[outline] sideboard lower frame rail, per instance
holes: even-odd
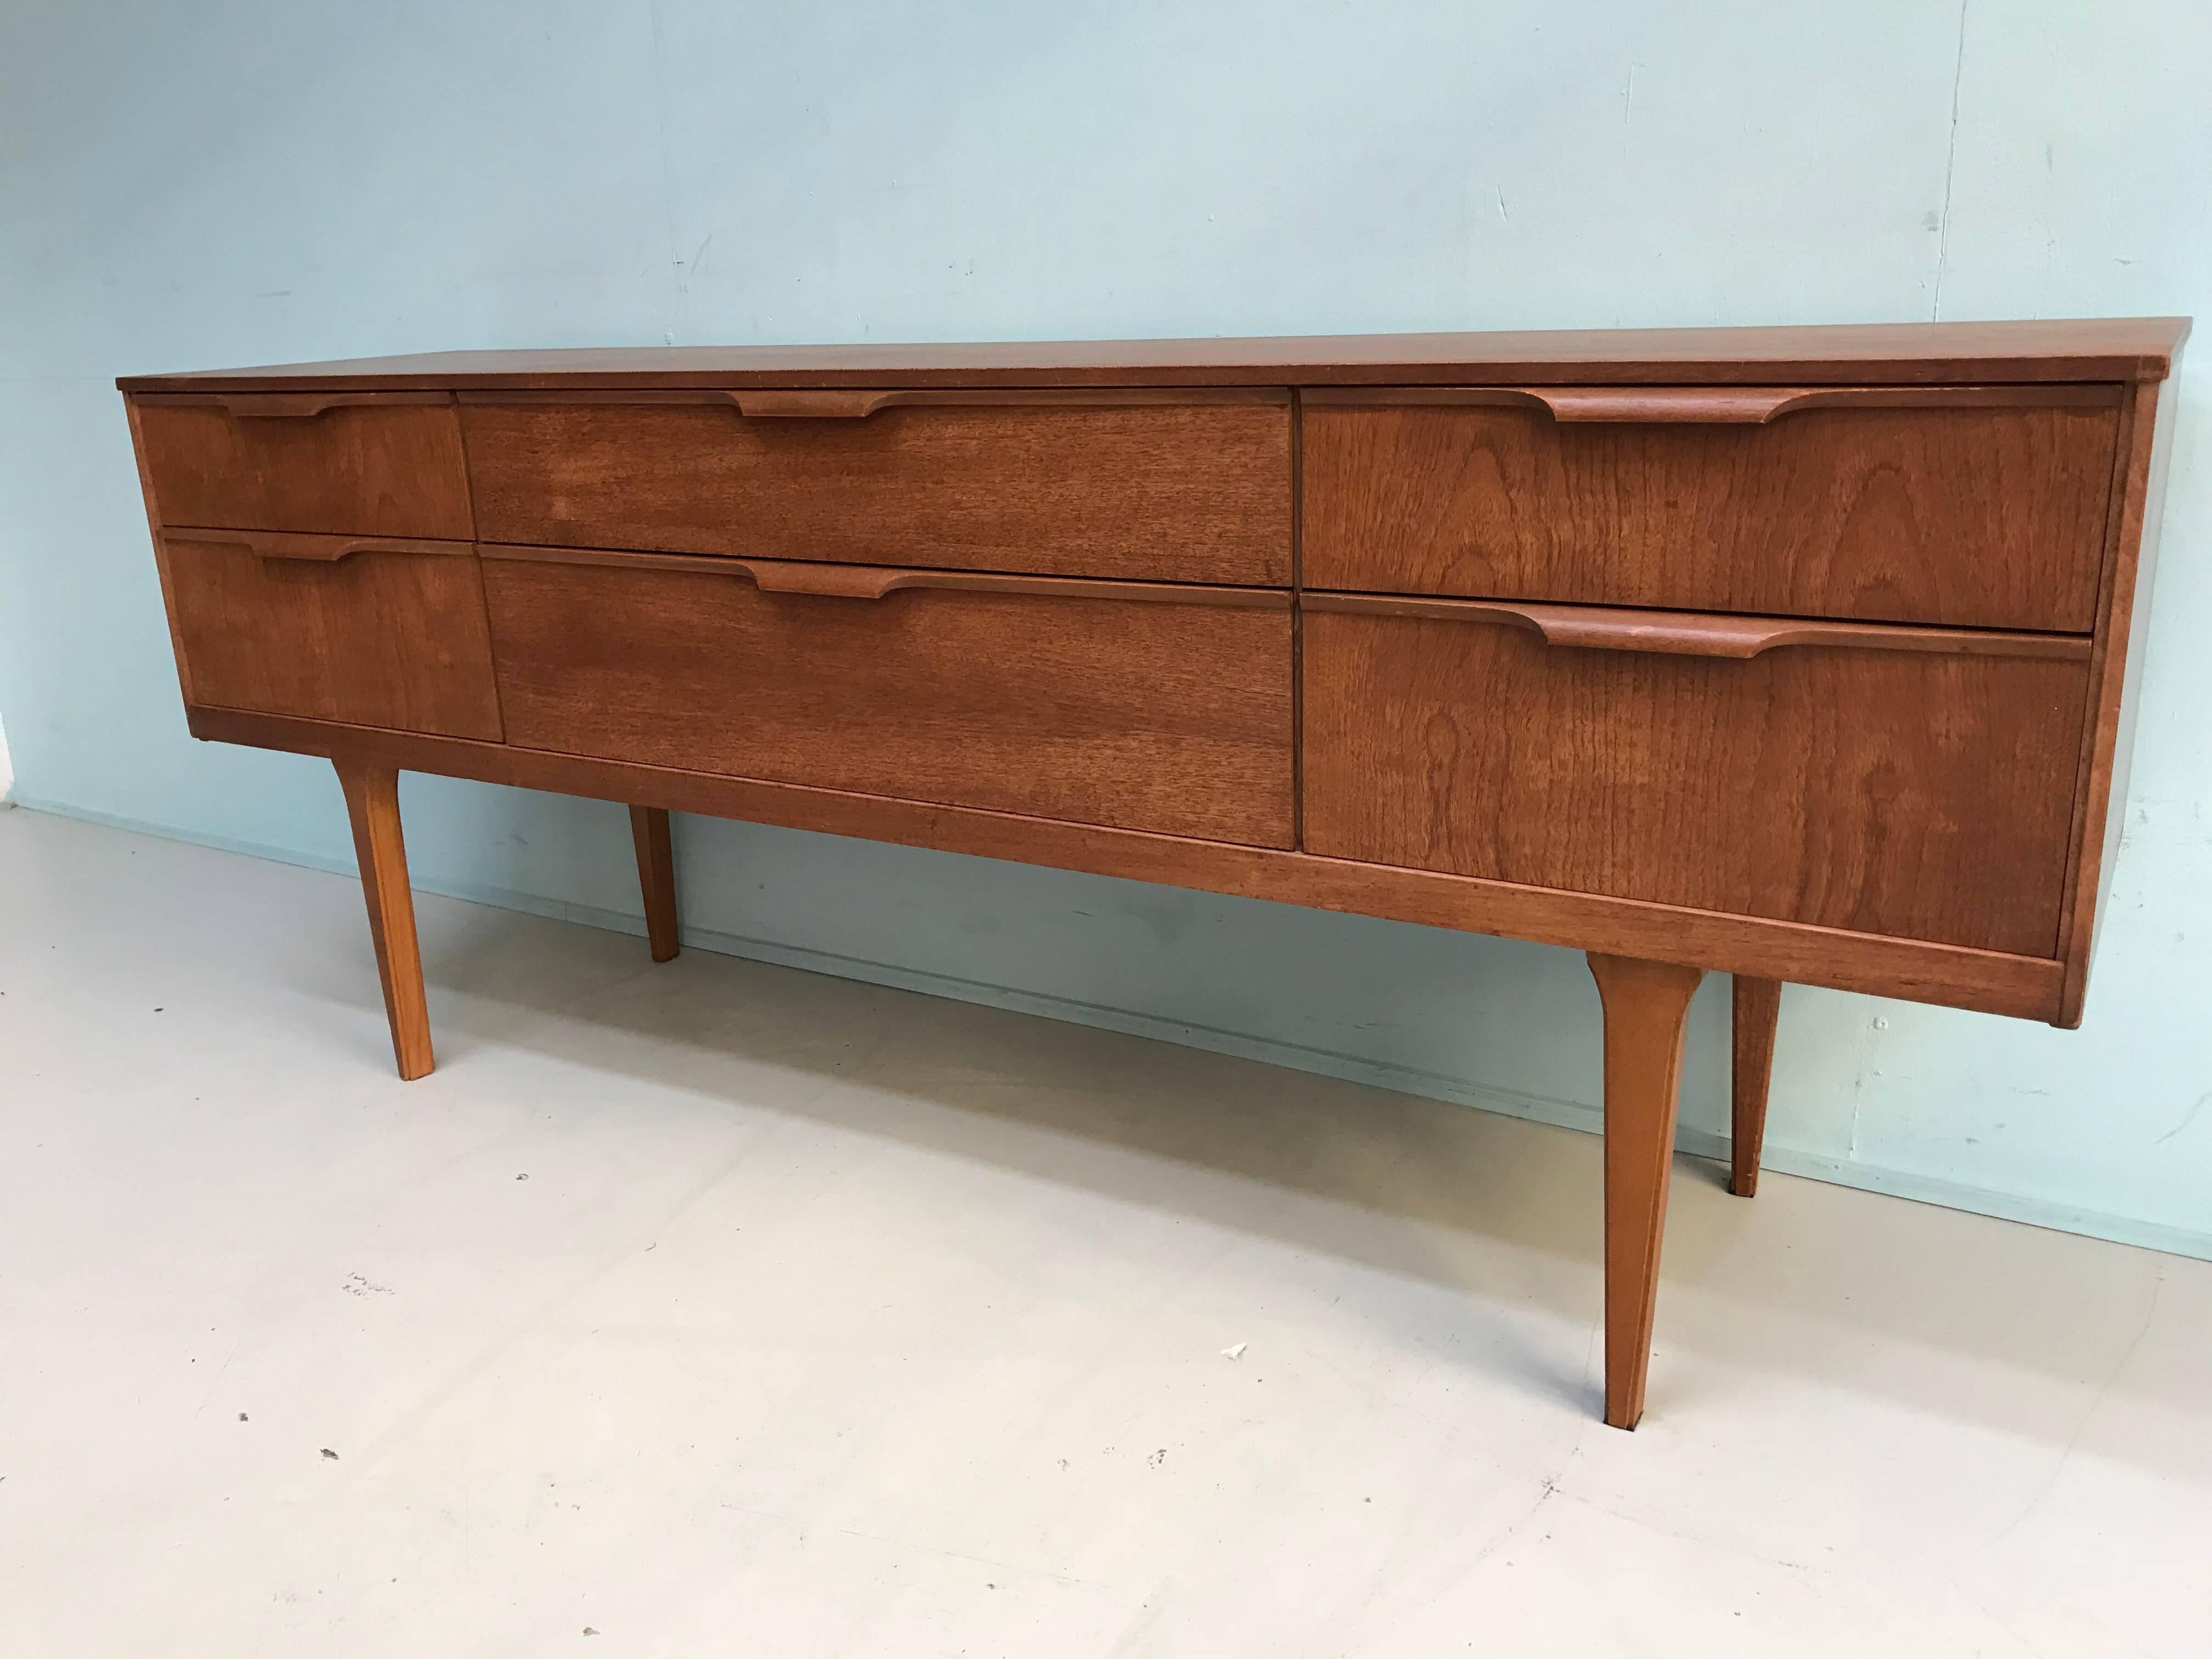
[[[404,769],[1174,885],[1924,1002],[2053,1023],[2062,1020],[2064,965],[2062,962],[1613,897],[1117,829],[289,717],[201,706],[187,708],[190,729],[200,739],[377,763]]]

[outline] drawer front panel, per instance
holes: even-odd
[[[167,526],[466,540],[473,535],[457,413],[446,394],[363,394],[327,400],[305,396],[140,399],[138,415],[144,458],[161,521]]]
[[[2055,955],[2087,672],[2086,659],[1794,643],[1735,659],[1562,646],[1511,620],[1309,612],[1304,635],[1306,849],[1316,854],[2040,957]],[[1711,618],[1712,634],[1687,646],[1709,650],[1741,620]]]
[[[854,419],[747,416],[726,397],[710,402],[464,402],[463,419],[484,540],[1182,582],[1288,585],[1291,560],[1290,410],[1284,401],[891,405]]]
[[[1291,644],[1287,599],[1219,590],[1149,588],[1146,598],[1115,597],[1114,585],[799,568],[614,554],[561,556],[487,547],[484,571],[508,741],[560,752],[1250,844],[1285,848],[1292,840]],[[763,583],[855,577],[836,592],[763,592]],[[989,592],[929,586],[929,582],[997,583]]]
[[[193,703],[495,741],[501,735],[478,562],[469,543],[392,543],[288,535],[202,539],[170,532],[161,545],[188,701]]]
[[[1516,395],[1492,403],[1307,404],[1303,428],[1304,581],[1321,588],[1871,619],[1984,628],[2087,632],[2093,627],[2118,429],[2118,388],[2059,386],[1981,391],[1781,392],[1743,388],[1735,404],[1688,397],[1733,389],[1619,388],[1617,403],[1576,388]]]

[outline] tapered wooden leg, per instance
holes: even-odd
[[[679,952],[679,938],[669,813],[665,810],[634,805],[629,810],[652,958],[654,962],[668,962]]]
[[[434,1057],[398,806],[397,770],[388,765],[337,757],[332,760],[347,801],[380,975],[399,1076],[410,1081],[432,1071]]]
[[[1633,1429],[1642,1415],[1670,1174],[1686,1012],[1703,972],[1698,969],[1591,953],[1587,960],[1601,992],[1604,1014],[1605,1348],[1605,1421],[1618,1429]]]
[[[1747,1198],[1754,1195],[1759,1179],[1781,990],[1780,981],[1737,975],[1733,980],[1732,1133],[1730,1192]]]

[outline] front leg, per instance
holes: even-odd
[[[396,768],[377,763],[332,757],[349,810],[378,967],[398,1072],[403,1079],[413,1081],[433,1070],[434,1059],[416,926],[400,823]]]
[[[1616,1428],[1634,1429],[1643,1411],[1676,1120],[1686,1012],[1703,975],[1700,969],[1592,953],[1586,958],[1601,992],[1604,1016],[1605,1421]]]

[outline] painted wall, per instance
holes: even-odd
[[[1385,3],[558,4],[17,3],[0,15],[0,690],[25,802],[342,867],[350,862],[335,783],[319,764],[186,739],[118,398],[116,373],[463,346],[1112,336],[2212,312],[2211,11],[2195,0],[1857,4]],[[687,921],[732,948],[1145,1029],[1562,1121],[1592,1123],[1599,1080],[1595,994],[1569,952],[747,826],[683,823]],[[2212,1029],[2200,940],[2212,936],[2212,760],[2203,735],[2212,695],[2212,473],[2203,439],[2209,344],[2186,373],[2127,840],[2086,1029],[2079,1034],[1812,990],[1786,999],[1770,1151],[1785,1167],[2212,1254]],[[635,913],[620,809],[410,779],[410,845],[423,885],[606,919]],[[1688,1140],[1705,1146],[1724,1122],[1724,999],[1716,981],[1700,1000],[1687,1078]]]

